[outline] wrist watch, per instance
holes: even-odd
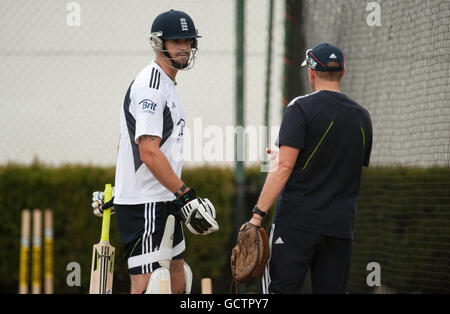
[[[252,210],[252,213],[256,214],[262,217],[263,219],[267,213],[260,210],[257,206],[256,204]]]
[[[178,198],[187,188],[187,187],[184,183],[180,188],[180,189],[175,192],[174,195]]]

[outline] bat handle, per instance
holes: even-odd
[[[111,208],[107,209],[105,209],[103,213],[102,228],[101,241],[104,241],[109,242],[110,219],[111,215]],[[105,185],[104,198],[104,203],[105,203],[111,200],[112,196],[112,188],[111,184],[107,184]]]

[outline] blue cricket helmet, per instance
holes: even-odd
[[[167,39],[199,38],[201,37],[198,32],[191,17],[183,11],[178,11],[172,9],[172,10],[162,13],[156,17],[152,25],[151,32],[152,35],[157,36],[164,40]]]
[[[193,67],[196,59],[195,55],[198,48],[198,43],[197,38],[201,37],[198,33],[193,21],[189,15],[184,12],[175,10],[172,10],[162,13],[156,17],[152,25],[151,32],[149,38],[150,43],[154,51],[157,53],[163,52],[167,60],[170,60],[172,67],[178,70],[187,70]],[[191,51],[189,61],[185,64],[178,64],[170,55],[164,44],[164,40],[169,40],[173,39],[190,39],[191,45]]]

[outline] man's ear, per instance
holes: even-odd
[[[310,68],[308,68],[308,74],[309,82],[312,88],[314,89],[314,83],[315,75],[314,71]]]

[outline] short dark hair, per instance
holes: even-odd
[[[327,72],[321,71],[315,71],[315,72],[319,78],[324,80],[331,81],[340,81],[341,77],[342,79],[343,71],[336,71],[332,72],[326,71]],[[327,67],[339,67],[340,65],[336,62],[335,62],[332,61],[327,63]]]

